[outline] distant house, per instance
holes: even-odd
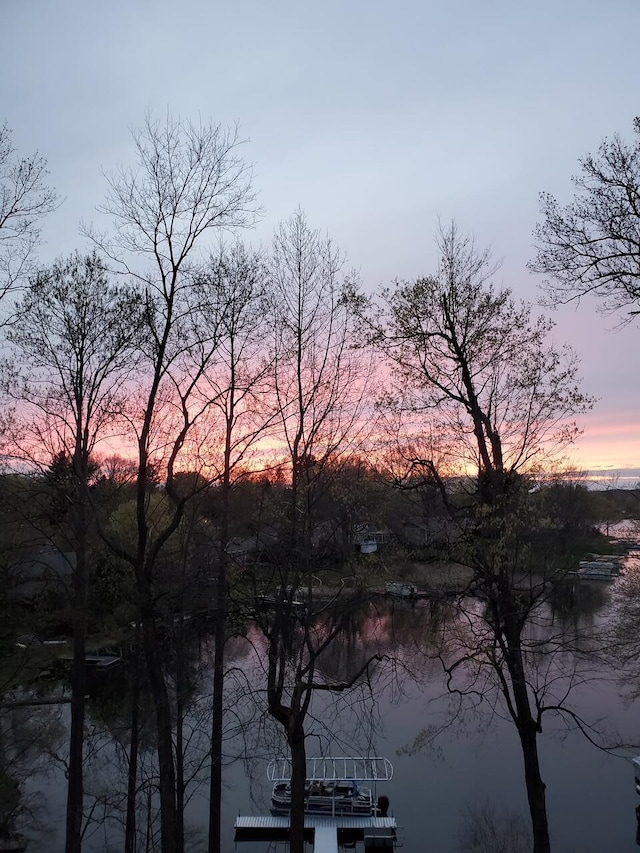
[[[372,553],[377,551],[380,546],[388,543],[389,539],[389,532],[369,523],[365,523],[357,524],[352,535],[352,543],[354,547],[362,553]]]
[[[359,522],[350,530],[337,519],[333,518],[318,522],[314,526],[312,538],[312,545],[315,550],[332,551],[345,553],[353,547],[362,552],[371,552],[376,550],[379,545],[388,542],[388,532],[369,522]]]

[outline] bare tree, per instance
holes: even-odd
[[[634,120],[635,141],[628,143],[616,134],[610,139],[605,138],[595,154],[588,154],[579,160],[580,173],[572,178],[575,191],[574,201],[562,206],[550,193],[541,193],[540,200],[543,221],[536,226],[537,256],[529,265],[530,269],[545,276],[544,288],[553,304],[563,304],[592,294],[600,299],[602,308],[608,312],[626,310],[629,318],[638,314],[640,298],[640,117]]]
[[[336,463],[361,446],[370,423],[371,409],[367,410],[370,372],[370,363],[354,346],[357,320],[352,306],[357,297],[356,282],[340,275],[345,261],[329,239],[309,227],[302,211],[298,210],[275,234],[270,268],[273,301],[272,316],[274,332],[273,380],[278,416],[286,450],[286,462],[290,466],[292,514],[289,535],[292,554],[308,559],[310,511],[313,500],[312,484],[330,462],[337,470]]]
[[[221,306],[222,315],[219,321],[219,344],[215,362],[203,375],[203,386],[212,404],[206,423],[207,462],[210,479],[220,486],[220,515],[217,527],[218,540],[215,561],[215,636],[212,721],[209,839],[209,852],[214,853],[220,849],[221,826],[224,664],[224,652],[227,626],[228,570],[231,559],[228,552],[232,506],[232,491],[249,464],[258,439],[264,436],[275,416],[266,401],[270,364],[264,353],[266,337],[267,276],[263,258],[238,242],[229,248],[221,245],[218,253],[212,256],[202,270],[199,279],[202,288],[211,290],[212,300]]]
[[[397,389],[396,403],[406,411],[431,416],[438,432],[454,442],[461,468],[476,468],[482,501],[489,501],[503,491],[512,475],[539,467],[576,439],[577,430],[570,417],[592,404],[577,388],[577,359],[567,346],[557,350],[548,340],[553,324],[544,317],[532,318],[530,305],[516,302],[508,289],[496,290],[491,281],[496,269],[487,251],[478,251],[471,238],[460,235],[455,223],[439,233],[440,264],[438,274],[409,283],[400,283],[382,293],[383,310],[372,322],[374,337],[393,366]]]
[[[56,194],[46,186],[47,170],[47,161],[36,153],[29,157],[20,157],[13,146],[9,127],[5,123],[0,129],[0,299],[33,272],[34,251],[40,241],[39,221],[57,206]]]
[[[534,839],[534,853],[548,853],[550,847],[544,787],[539,767],[537,738],[541,730],[539,697],[531,685],[532,658],[526,645],[531,618],[549,593],[549,580],[565,567],[550,557],[547,565],[538,557],[539,575],[534,574],[532,532],[545,528],[546,519],[538,524],[526,474],[537,470],[578,434],[569,419],[591,403],[577,388],[577,363],[569,349],[559,351],[546,342],[551,325],[542,318],[532,321],[529,306],[516,304],[508,290],[496,291],[490,280],[495,271],[486,252],[478,252],[470,239],[461,237],[454,225],[439,234],[440,266],[437,275],[383,292],[383,313],[371,322],[375,338],[392,364],[397,379],[407,391],[397,397],[411,415],[425,411],[430,427],[438,424],[457,452],[464,467],[472,467],[477,493],[476,513],[466,512],[457,538],[452,542],[452,555],[474,570],[469,591],[483,602],[469,648],[444,667],[453,673],[486,654],[520,738]],[[446,484],[433,459],[416,459],[416,466],[424,468],[440,485],[446,500]]]
[[[182,850],[184,841],[178,830],[171,704],[160,653],[155,603],[157,594],[155,567],[163,548],[178,528],[191,495],[202,486],[195,477],[192,491],[176,489],[176,468],[187,455],[192,469],[198,465],[198,442],[190,440],[211,405],[203,375],[217,355],[220,329],[210,318],[223,315],[218,306],[211,306],[212,291],[199,285],[195,275],[199,260],[197,252],[213,233],[251,224],[256,214],[249,169],[239,155],[240,140],[237,132],[214,124],[195,125],[168,117],[161,123],[148,117],[142,130],[133,132],[138,162],[134,169],[121,168],[109,177],[110,192],[102,210],[112,217],[114,232],[110,239],[93,236],[119,269],[135,276],[145,300],[145,339],[142,347],[144,387],[139,389],[137,410],[130,413],[137,451],[136,542],[133,551],[123,548],[121,555],[131,563],[135,574],[146,664],[156,710],[160,787],[162,851],[168,853]],[[166,472],[166,491],[173,509],[160,526],[153,526],[149,514],[150,466],[156,465]]]
[[[123,385],[136,367],[134,353],[140,304],[131,290],[110,284],[105,267],[96,254],[83,257],[76,255],[35,275],[15,310],[15,317],[8,334],[14,360],[7,368],[6,391],[17,403],[16,425],[18,429],[9,448],[14,456],[37,467],[57,458],[67,469],[68,488],[65,494],[71,516],[71,538],[77,559],[73,573],[73,656],[66,841],[66,853],[78,853],[81,848],[83,809],[83,750],[86,680],[87,589],[89,578],[89,535],[91,524],[88,507],[91,458],[99,441],[109,436],[122,404]]]
[[[273,584],[267,596],[274,608],[263,613],[262,626],[268,641],[267,699],[270,714],[283,726],[291,753],[292,767],[291,851],[302,851],[304,842],[304,787],[306,775],[305,721],[314,690],[345,690],[348,683],[330,685],[317,677],[317,658],[336,636],[336,632],[321,633],[315,623],[313,601],[314,569],[321,567],[314,549],[314,517],[320,489],[329,470],[337,471],[364,435],[368,369],[361,353],[354,350],[355,317],[351,306],[355,295],[354,283],[340,276],[343,260],[329,239],[310,229],[300,209],[276,231],[270,265],[273,304],[271,317],[274,331],[273,379],[274,395],[291,483],[281,539],[274,562]],[[305,602],[305,616],[300,620],[296,600],[299,595]]]

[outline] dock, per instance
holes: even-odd
[[[306,759],[306,782],[304,828],[305,841],[313,842],[314,853],[338,853],[339,844],[354,846],[356,841],[364,841],[365,853],[377,849],[393,850],[397,841],[397,827],[395,818],[387,815],[389,801],[385,794],[375,801],[376,792],[375,787],[359,789],[355,782],[389,782],[393,776],[393,766],[387,758],[367,756],[319,756]],[[290,758],[281,757],[270,760],[267,766],[267,779],[274,784],[271,815],[238,816],[234,825],[236,841],[289,841],[290,832],[291,790],[292,766]]]
[[[305,837],[314,844],[314,853],[338,853],[339,840],[365,841],[365,850],[374,849],[393,849],[397,830],[396,819],[392,817],[359,816],[351,815],[317,815],[305,814]],[[290,823],[288,816],[273,816],[269,815],[247,816],[238,815],[234,824],[236,841],[264,840],[269,841],[288,840]]]

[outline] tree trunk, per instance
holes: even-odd
[[[534,844],[533,853],[550,853],[550,843],[546,807],[545,786],[540,773],[537,739],[540,728],[531,711],[531,705],[526,680],[522,655],[521,629],[513,615],[514,604],[510,597],[505,596],[507,602],[505,624],[505,636],[508,652],[506,659],[511,680],[515,710],[514,721],[518,731],[523,755],[527,793],[531,819]]]
[[[157,748],[159,771],[159,784],[161,819],[161,853],[177,853],[176,783],[173,750],[171,709],[160,657],[159,644],[150,596],[145,595],[145,602],[141,608],[144,650],[149,682],[155,706],[157,731]]]
[[[86,598],[84,578],[84,569],[77,565],[74,579],[73,652],[73,659],[71,677],[71,726],[70,730],[68,784],[65,853],[80,853],[83,815],[83,755],[86,683]]]
[[[73,575],[73,657],[71,679],[71,722],[70,731],[65,853],[80,853],[82,845],[83,801],[83,758],[86,679],[87,563],[86,545],[87,527],[85,504],[80,494],[76,509],[75,526],[76,565]]]
[[[184,735],[183,731],[184,719],[184,702],[182,694],[183,686],[179,669],[177,677],[176,720],[176,842],[176,853],[181,853],[184,849],[184,817],[185,795],[184,766]],[[179,642],[183,642],[182,637]]]
[[[184,769],[185,750],[184,741],[185,693],[185,624],[184,601],[181,601],[180,612],[180,620],[178,626],[176,649],[176,674],[175,678],[176,696],[176,816],[176,853],[184,853],[184,815],[186,787]],[[186,580],[183,572],[182,587],[184,591]]]
[[[212,709],[211,752],[211,777],[210,784],[208,853],[219,853],[221,841],[222,780],[223,717],[224,711],[224,650],[226,638],[227,592],[227,548],[229,540],[231,485],[231,450],[235,411],[233,393],[235,389],[235,374],[232,367],[230,408],[227,416],[225,434],[224,467],[222,485],[222,514],[220,536],[220,549],[216,577],[215,598],[214,659]]]
[[[303,727],[294,720],[288,733],[288,742],[290,747],[292,767],[291,790],[291,799],[289,847],[290,853],[304,853],[304,799],[306,776],[306,756],[305,739]]]
[[[530,725],[518,730],[523,754],[527,794],[532,825],[533,839],[533,853],[551,853],[546,804],[545,785],[541,777],[539,764],[537,744],[537,732],[534,726]]]
[[[129,754],[127,793],[127,805],[125,829],[125,853],[136,853],[136,816],[137,794],[137,775],[139,744],[139,710],[140,674],[139,657],[141,653],[140,632],[140,622],[136,620],[134,648],[135,648],[132,676],[131,725],[131,734]]]
[[[215,644],[214,655],[211,747],[211,771],[209,813],[209,832],[208,853],[219,853],[221,840],[222,763],[223,714],[225,622],[226,614],[226,554],[222,551],[219,562],[216,585],[216,599],[214,640]],[[225,547],[226,539],[224,538],[221,548]]]

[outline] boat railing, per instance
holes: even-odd
[[[306,780],[320,782],[350,780],[365,782],[383,782],[390,781],[393,776],[393,766],[388,759],[380,757],[319,757],[307,758],[306,765]],[[269,761],[267,768],[267,778],[272,782],[286,782],[291,781],[292,773],[292,764],[290,758],[276,758]]]

